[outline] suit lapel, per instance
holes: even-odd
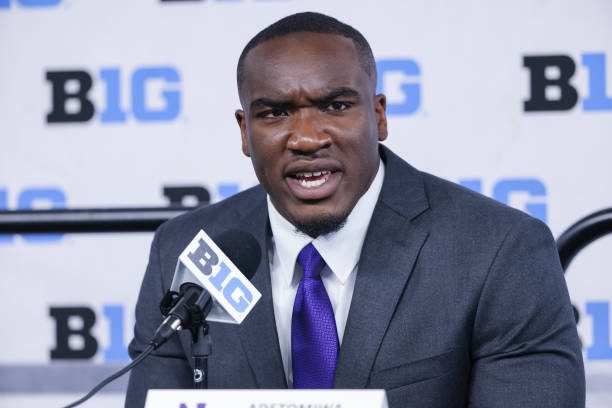
[[[254,235],[259,243],[262,250],[261,262],[252,280],[255,287],[261,292],[262,296],[247,318],[243,321],[238,330],[245,353],[255,376],[258,387],[267,389],[280,388],[287,388],[279,345],[274,313],[270,277],[268,254],[268,217],[266,199],[255,207],[247,216],[243,218],[242,229]]]
[[[338,360],[334,388],[366,388],[372,366],[387,328],[411,274],[420,250],[427,237],[427,232],[414,224],[412,220],[428,208],[428,204],[420,174],[388,150],[382,148],[382,155],[386,162],[386,173],[382,191],[370,223],[360,258],[352,301]]]
[[[371,220],[360,259],[355,287],[336,370],[335,388],[362,388],[367,386],[369,375],[386,330],[407,283],[419,253],[427,237],[427,232],[412,221],[429,207],[420,173],[382,146],[381,155],[386,164],[386,174],[380,197]],[[241,219],[240,227],[254,236],[262,247],[262,259],[252,282],[262,294],[262,298],[238,328],[241,342],[259,388],[273,389],[287,388],[275,321],[269,269],[268,248],[268,216],[266,199],[258,201]]]

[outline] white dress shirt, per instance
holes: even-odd
[[[298,286],[303,274],[301,268],[296,262],[298,254],[311,241],[327,264],[320,275],[329,297],[334,313],[338,337],[341,345],[357,274],[357,266],[365,237],[384,179],[384,166],[381,160],[376,175],[368,190],[358,201],[348,217],[345,224],[339,231],[321,236],[315,239],[299,231],[277,211],[268,196],[268,209],[272,234],[272,238],[269,253],[272,292],[275,318],[285,374],[289,387],[293,388],[291,342],[291,327],[293,306]]]

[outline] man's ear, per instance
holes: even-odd
[[[242,109],[235,110],[235,117],[237,121],[238,125],[240,129],[242,142],[242,151],[245,156],[250,157],[251,155],[250,150],[248,145],[246,129],[246,118],[245,113]]]
[[[374,103],[375,113],[378,131],[378,140],[383,141],[387,139],[388,133],[387,129],[386,106],[386,96],[383,94],[379,94],[374,96]]]

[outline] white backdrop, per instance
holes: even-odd
[[[426,0],[361,2],[348,1],[252,0],[165,1],[155,0],[0,0],[0,209],[168,205],[163,187],[198,186],[207,189],[213,202],[256,183],[249,160],[241,155],[239,132],[232,113],[239,105],[235,84],[235,64],[244,45],[258,30],[290,13],[308,10],[325,12],[354,26],[369,39],[379,65],[379,88],[388,95],[390,136],[386,143],[414,166],[470,187],[546,220],[556,237],[580,217],[612,205],[611,151],[612,146],[612,3],[607,0],[493,2],[482,0],[452,2]],[[125,347],[131,336],[134,304],[146,263],[151,234],[38,236],[0,236],[2,323],[0,355],[0,407],[57,406],[81,395],[104,376],[125,363]],[[589,407],[612,406],[612,347],[610,328],[612,299],[611,238],[602,238],[578,256],[566,275],[572,299],[580,314],[579,332],[584,343]],[[98,344],[92,355],[75,359],[52,358],[59,323],[50,311],[77,307],[91,309],[96,320],[89,332]],[[124,380],[85,406],[121,406]],[[63,104],[60,94],[84,91],[88,76],[93,85],[81,104],[75,97]],[[539,111],[525,110],[524,102],[540,94]],[[525,66],[524,57],[541,57],[547,67]],[[86,345],[81,335],[69,338],[69,348],[78,349]],[[71,318],[68,327],[78,331],[83,319]],[[78,78],[53,86],[61,75]]]

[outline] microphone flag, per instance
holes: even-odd
[[[213,300],[213,307],[205,320],[217,322],[240,324],[249,313],[261,297],[261,294],[249,280],[204,231],[200,230],[183,251],[179,257],[170,290],[178,292],[182,283],[191,282],[201,286],[210,294]]]

